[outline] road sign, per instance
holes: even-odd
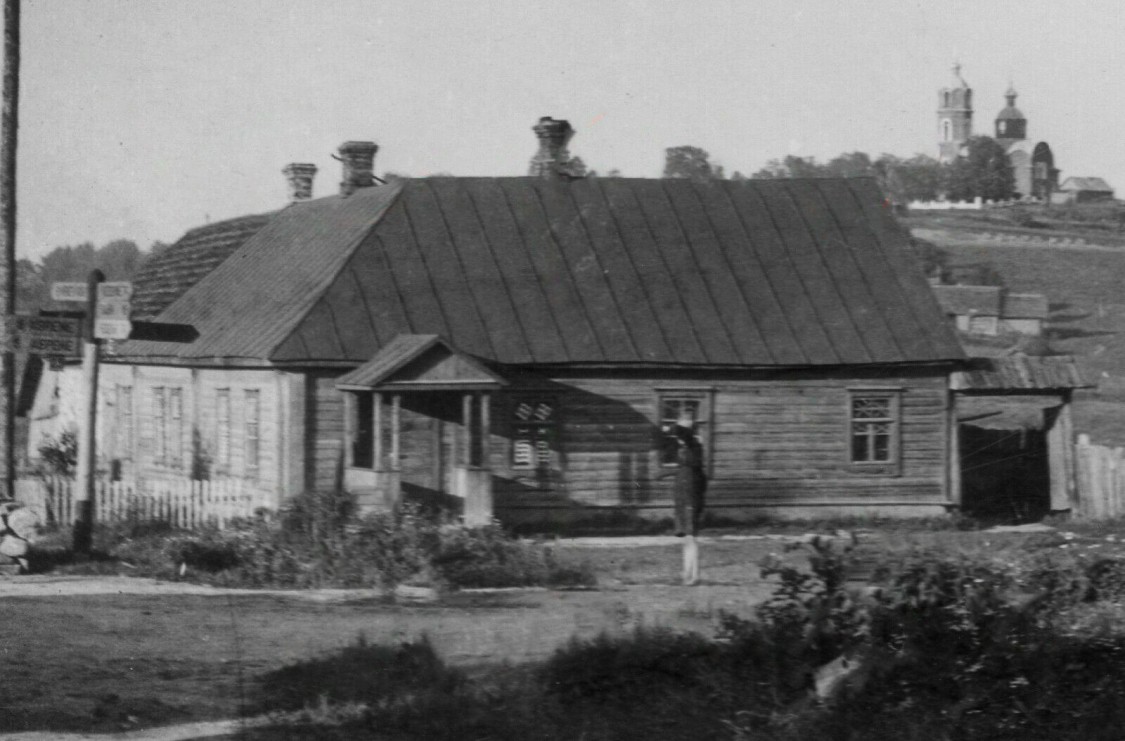
[[[128,299],[121,300],[117,299],[111,299],[105,300],[99,299],[96,305],[96,319],[117,320],[128,320],[131,312],[131,305]]]
[[[108,339],[121,340],[128,339],[132,329],[132,325],[130,321],[117,319],[105,319],[97,318],[94,324],[94,336],[98,339]]]
[[[104,282],[97,285],[97,297],[99,302],[110,300],[122,300],[127,301],[131,298],[133,291],[133,284],[129,282]]]
[[[74,319],[17,315],[15,338],[17,348],[33,354],[45,356],[76,356],[80,353],[79,344],[80,330],[79,321]]]
[[[51,299],[55,301],[65,301],[84,302],[88,301],[88,285],[84,282],[53,282],[51,285]]]

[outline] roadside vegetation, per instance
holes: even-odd
[[[761,739],[787,741],[810,738],[945,741],[952,739],[1119,739],[1125,713],[1118,697],[1125,691],[1125,556],[1079,545],[1079,535],[1024,540],[1024,549],[974,553],[919,549],[880,559],[867,586],[849,580],[854,552],[840,540],[805,543],[803,566],[775,557],[761,569],[776,584],[774,594],[747,619],[723,613],[713,636],[643,626],[628,635],[570,642],[540,666],[498,669],[481,678],[445,665],[425,640],[388,647],[359,643],[330,656],[289,666],[260,678],[253,712],[276,713],[273,725],[248,732],[246,738],[513,739]]]
[[[591,569],[581,562],[558,559],[551,547],[512,537],[497,525],[467,529],[446,516],[407,503],[394,513],[359,516],[348,494],[316,493],[299,496],[279,516],[239,522],[223,530],[214,527],[182,532],[159,524],[116,523],[96,526],[93,556],[77,560],[69,549],[69,532],[61,530],[37,543],[31,552],[32,570],[77,573],[121,574],[198,582],[220,586],[262,588],[391,588],[402,585],[444,588],[551,586],[590,586],[595,582]]]

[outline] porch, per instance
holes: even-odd
[[[435,335],[399,335],[362,366],[338,379],[336,385],[344,396],[344,488],[356,496],[362,512],[395,510],[406,496],[430,500],[460,512],[466,525],[478,526],[490,523],[493,517],[493,484],[490,464],[492,405],[493,394],[507,382],[477,361],[456,351]]]

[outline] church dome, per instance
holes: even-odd
[[[1017,119],[1021,120],[1026,119],[1024,115],[1015,105],[1015,101],[1018,95],[1014,88],[1010,86],[1008,90],[1005,94],[1007,101],[1007,106],[997,115],[997,120],[1010,120]]]

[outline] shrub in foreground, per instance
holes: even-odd
[[[285,588],[348,587],[390,587],[405,583],[458,587],[587,586],[594,584],[593,570],[586,564],[561,562],[547,546],[511,538],[499,527],[465,528],[442,516],[426,513],[409,503],[394,512],[358,517],[347,494],[317,493],[298,496],[274,521],[260,518],[238,522],[224,530],[206,526],[193,531],[174,531],[163,525],[114,524],[97,527],[96,544],[99,554],[128,563],[132,573],[167,578],[184,578],[222,585]],[[65,561],[57,554],[38,560],[45,565]]]

